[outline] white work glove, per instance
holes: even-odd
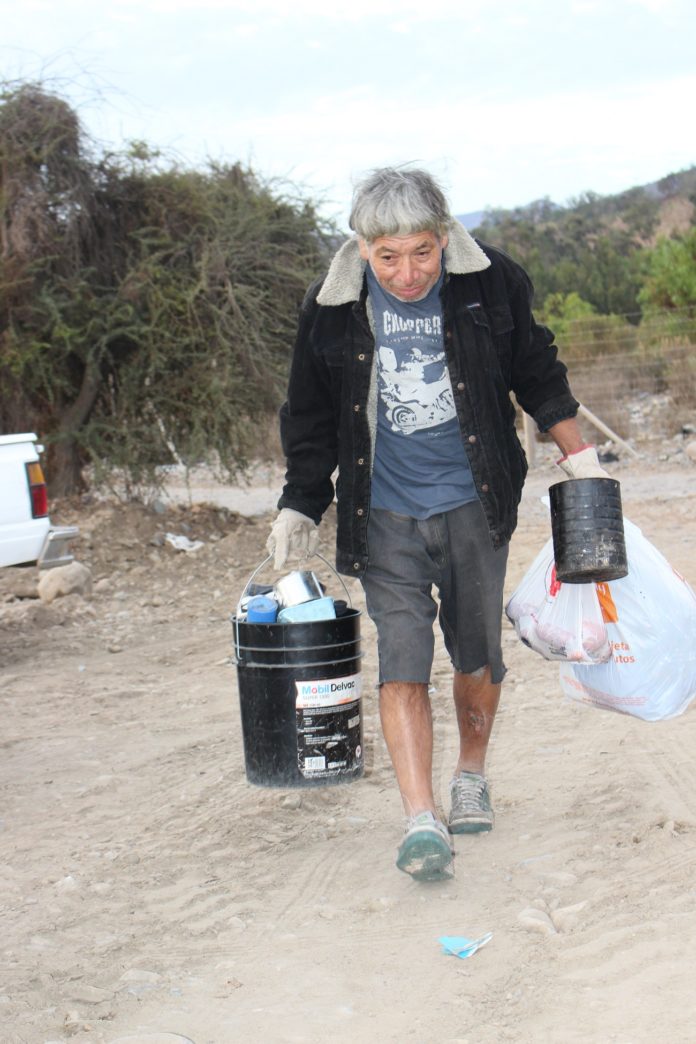
[[[316,550],[318,542],[318,529],[313,520],[299,512],[288,508],[283,508],[272,525],[271,532],[265,547],[269,553],[274,555],[274,569],[281,570],[291,553],[302,559],[311,556]]]
[[[601,467],[595,446],[584,446],[579,450],[575,451],[555,462],[568,478],[573,479],[600,478],[612,478],[609,474]]]

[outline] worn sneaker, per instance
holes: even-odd
[[[453,876],[452,862],[454,853],[449,837],[447,829],[443,823],[436,819],[432,812],[423,812],[408,819],[405,835],[399,848],[396,863],[397,867],[417,880],[438,880]]]
[[[473,833],[492,830],[494,817],[487,782],[480,774],[469,772],[461,772],[451,781],[451,809],[448,822],[449,830],[453,833]]]

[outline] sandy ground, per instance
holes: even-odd
[[[499,1042],[694,1042],[694,974],[696,963],[696,711],[657,725],[572,703],[559,694],[558,668],[524,647],[507,622],[503,631],[508,675],[489,760],[497,824],[491,835],[456,839],[456,874],[452,882],[419,885],[393,867],[402,825],[400,802],[378,727],[375,634],[364,616],[363,703],[367,770],[362,780],[335,787],[280,790],[250,786],[245,777],[230,615],[245,581],[260,559],[279,485],[272,468],[247,489],[223,490],[204,483],[185,505],[61,504],[58,520],[81,525],[76,555],[94,574],[93,596],[72,595],[45,606],[36,600],[33,571],[5,570],[0,582],[1,819],[0,1038],[2,1044],[51,1042],[172,1044],[401,1042],[491,1044]],[[696,466],[654,458],[612,466],[622,485],[625,513],[696,586]],[[538,499],[555,476],[544,464],[531,474],[511,552],[508,587],[511,593],[549,532],[548,514]],[[446,662],[440,643],[433,675],[437,782],[444,802],[457,746]],[[440,935],[478,936],[492,931],[491,942],[466,961],[441,953]],[[197,553],[177,552],[163,539],[168,531],[205,542]],[[333,519],[323,525],[323,553],[331,554]],[[323,566],[317,570],[338,597],[338,584]],[[359,586],[349,581],[354,604],[363,606]]]

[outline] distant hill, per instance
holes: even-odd
[[[454,216],[467,230],[472,230],[481,224],[485,216],[486,211],[481,210],[477,211]]]
[[[557,204],[546,198],[512,209],[493,208],[456,216],[465,227],[482,233],[516,220],[549,225],[594,224],[594,234],[606,228],[621,228],[629,232],[636,243],[652,246],[657,237],[679,235],[696,223],[696,164],[682,171],[669,174],[657,181],[625,190],[617,194],[604,196],[593,192],[587,192],[563,205]]]
[[[513,209],[491,209],[484,211],[479,222],[472,225],[473,214],[462,215],[459,220],[481,240],[502,248],[526,268],[535,285],[537,303],[543,303],[550,294],[577,293],[600,313],[634,315],[640,311],[637,297],[641,282],[641,263],[646,250],[654,246],[660,237],[671,238],[684,233],[696,224],[696,165],[651,183],[606,196],[588,192],[562,206],[545,198]]]

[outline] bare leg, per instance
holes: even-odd
[[[456,773],[464,771],[479,773],[484,776],[486,754],[493,724],[499,701],[501,685],[490,683],[490,668],[486,667],[481,673],[470,675],[454,672],[453,693],[460,738],[460,750]]]
[[[426,684],[407,682],[388,682],[381,685],[380,692],[380,713],[383,732],[399,786],[406,814],[412,816],[424,811],[435,811],[432,781],[433,734],[431,705]]]

